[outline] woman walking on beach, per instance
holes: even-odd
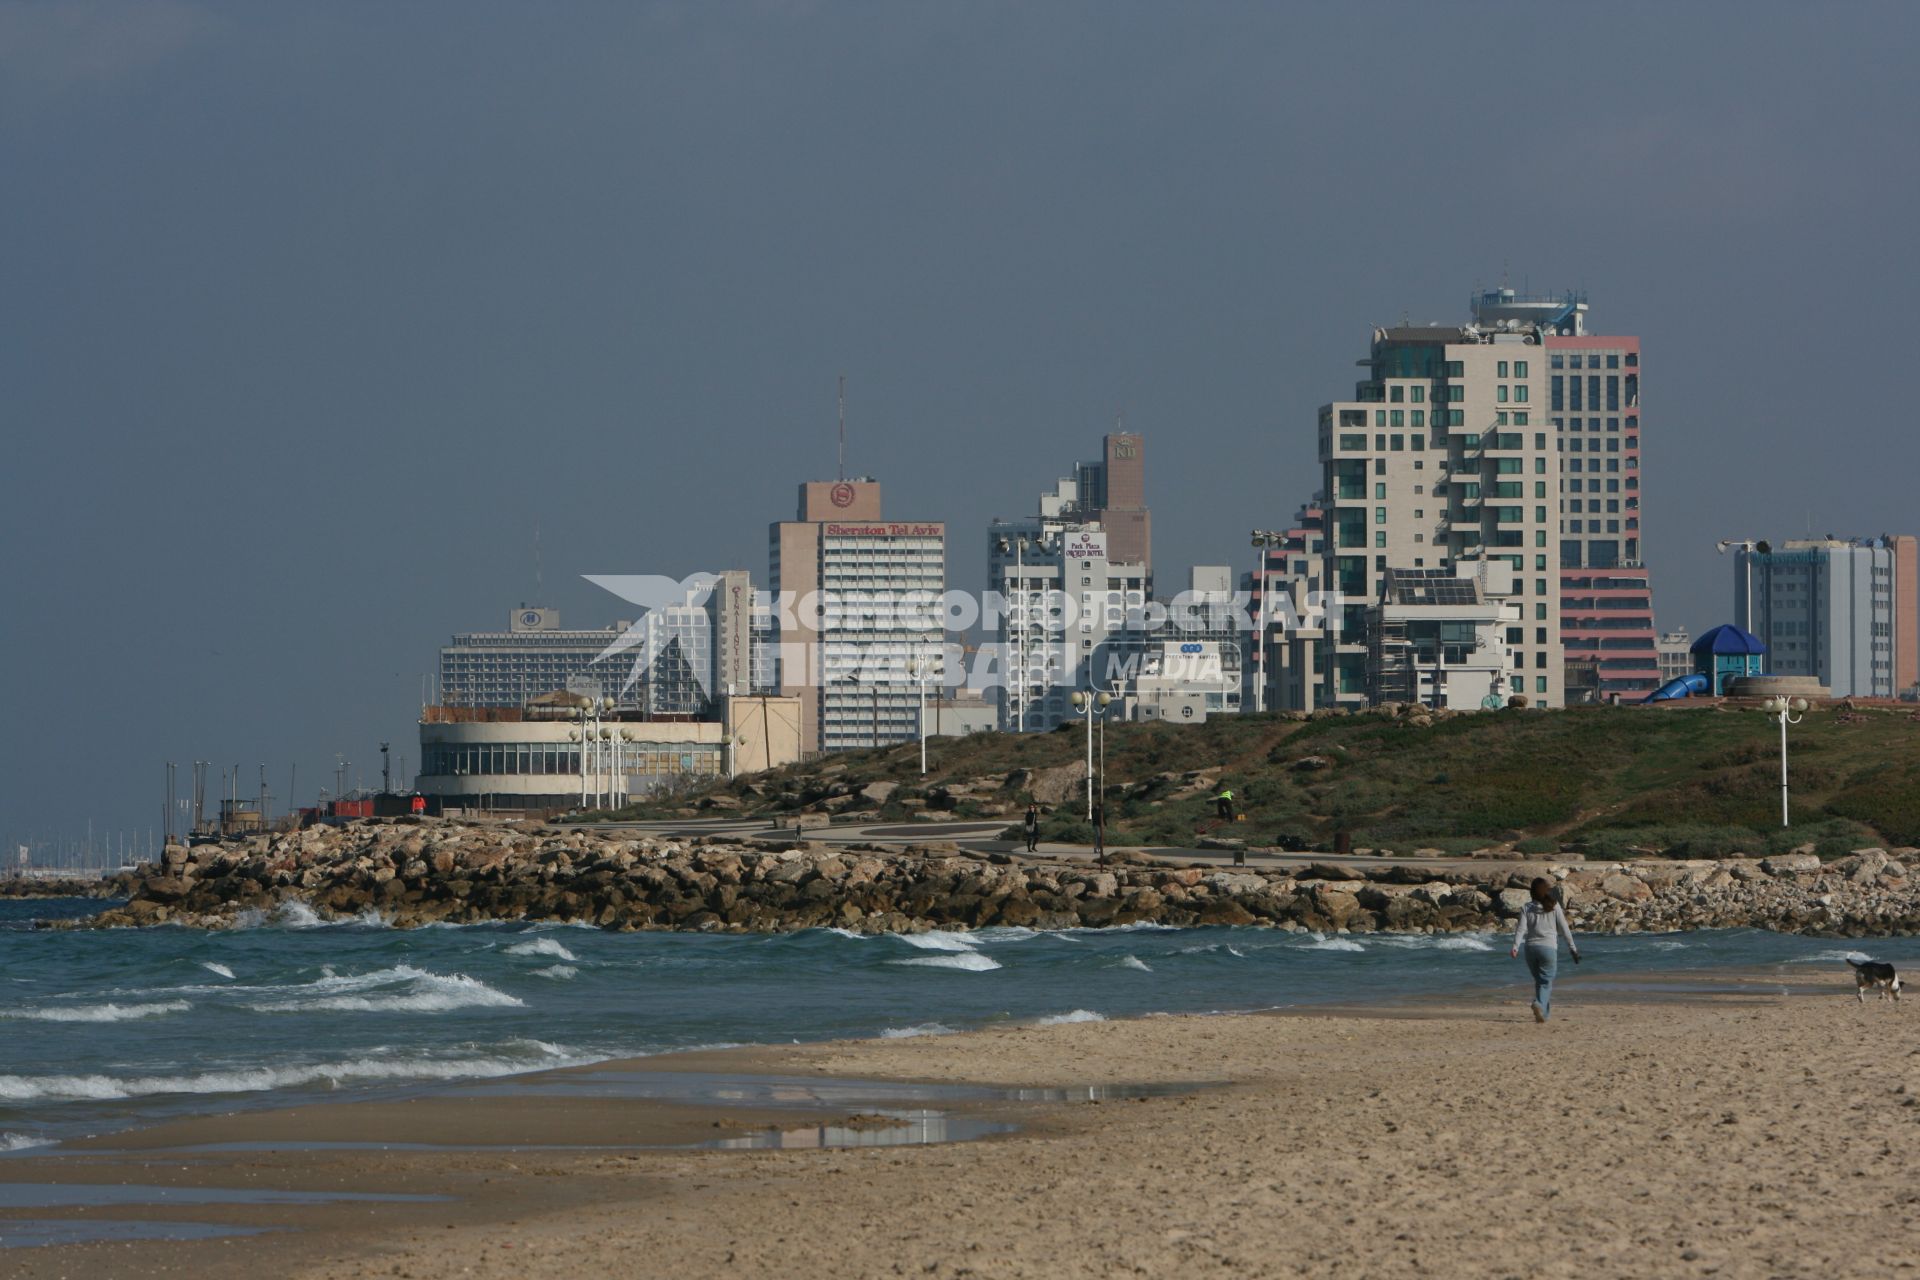
[[[1580,963],[1580,954],[1571,934],[1568,922],[1549,881],[1542,876],[1531,881],[1530,898],[1519,915],[1511,955],[1518,957],[1524,949],[1526,963],[1534,980],[1535,995],[1530,1007],[1536,1022],[1547,1022],[1550,1012],[1552,986],[1556,973],[1559,938],[1564,936],[1575,964]]]

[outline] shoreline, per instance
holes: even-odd
[[[1607,1169],[1635,1168],[1649,1153],[1607,1135],[1658,1114],[1678,1157],[1713,1189],[1728,1171],[1712,1153],[1734,1137],[1797,1149],[1817,1140],[1860,1149],[1860,1169],[1828,1170],[1823,1184],[1849,1192],[1885,1172],[1881,1146],[1920,1157],[1905,1099],[1920,1094],[1897,1009],[1856,1005],[1843,974],[1755,972],[1718,975],[1713,994],[1693,992],[1699,973],[1640,979],[1629,993],[1564,976],[1553,1024],[1532,1026],[1518,981],[1469,997],[1417,997],[1388,1005],[1012,1026],[940,1036],[760,1046],[609,1062],[526,1078],[475,1098],[459,1086],[396,1102],[352,1102],[190,1119],[0,1164],[0,1183],[134,1181],[454,1197],[439,1201],[140,1210],[139,1215],[277,1228],[267,1234],[211,1240],[5,1249],[0,1261],[19,1275],[146,1275],[187,1266],[212,1276],[267,1272],[314,1277],[569,1274],[608,1270],[634,1249],[688,1274],[845,1275],[957,1262],[976,1252],[998,1261],[977,1274],[1093,1275],[1122,1264],[1208,1274],[1319,1274],[1338,1257],[1366,1258],[1379,1271],[1414,1265],[1396,1236],[1361,1230],[1351,1204],[1390,1210],[1434,1172],[1433,1156],[1451,1150],[1440,1190],[1462,1177],[1501,1198],[1521,1194],[1462,1164],[1469,1146],[1499,1169],[1517,1108],[1548,1079],[1575,1083],[1552,1105],[1589,1116],[1563,1158],[1586,1161],[1599,1142]],[[739,1151],[637,1146],[640,1141],[692,1142],[784,1125],[860,1120],[862,1104],[728,1107],[615,1097],[528,1095],[527,1080],[612,1073],[797,1077],[827,1083],[874,1081],[1057,1088],[1186,1083],[1200,1089],[1122,1101],[952,1100],[941,1110],[1018,1124],[1013,1132],[957,1144]],[[1292,1263],[1220,1246],[1224,1225],[1297,1196],[1339,1248],[1307,1250]],[[1675,1261],[1687,1249],[1738,1276],[1752,1254],[1686,1244],[1643,1266],[1604,1252],[1583,1262],[1583,1274],[1708,1274]],[[1839,1098],[1790,1096],[1831,1059],[1899,1081],[1865,1099],[1842,1071]],[[1701,1072],[1738,1094],[1713,1103],[1769,1114],[1773,1138],[1700,1110]],[[464,1144],[376,1150],[298,1147],[319,1136]],[[1672,1233],[1677,1205],[1640,1205],[1607,1193],[1612,1210]],[[1792,1222],[1847,1275],[1877,1272],[1840,1262],[1839,1237],[1801,1213]],[[534,1133],[547,1139],[619,1136],[619,1144],[572,1149],[518,1145]],[[1042,1225],[1077,1242],[1079,1262],[1034,1249]],[[965,1211],[952,1240],[924,1221],[928,1204]],[[1731,1190],[1719,1209],[1751,1219],[1751,1198]],[[822,1248],[817,1265],[787,1251],[799,1236]],[[1073,1177],[1104,1188],[1096,1200],[1065,1192]],[[1139,1223],[1170,1214],[1182,1224],[1143,1236]],[[1906,1214],[1885,1241],[1914,1243]],[[1435,1228],[1438,1194],[1413,1218]],[[1775,1259],[1765,1274],[1811,1274]],[[242,1150],[181,1150],[234,1141]],[[1216,1165],[1245,1175],[1223,1186]]]

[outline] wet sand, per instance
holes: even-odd
[[[115,1181],[446,1196],[447,1201],[88,1209],[85,1214],[278,1226],[268,1234],[220,1240],[88,1244],[0,1251],[0,1275],[298,1275],[316,1280],[370,1276],[1098,1276],[1115,1275],[1861,1276],[1911,1274],[1920,1258],[1920,1055],[1910,1008],[1854,1001],[1849,977],[1794,965],[1777,973],[1639,982],[1628,988],[1569,975],[1550,1025],[1533,1025],[1517,986],[1493,997],[1276,1016],[1160,1017],[933,1037],[704,1053],[621,1064],[618,1072],[774,1074],[790,1081],[864,1079],[1059,1087],[1187,1082],[1200,1090],[1121,1101],[925,1098],[911,1105],[1020,1125],[1016,1132],[966,1143],[811,1150],[622,1149],[613,1144],[683,1144],[777,1128],[804,1142],[822,1126],[886,1125],[853,1092],[810,1101],[797,1084],[741,1107],[607,1095],[568,1082],[557,1098],[533,1081],[456,1095],[195,1120],[102,1141],[103,1152],[0,1162],[0,1181]],[[497,1149],[299,1149],[301,1141],[436,1143]],[[54,1218],[53,1211],[6,1209],[0,1218]],[[544,1142],[590,1149],[514,1149]]]

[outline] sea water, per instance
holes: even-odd
[[[1525,971],[1507,956],[1508,938],[1494,935],[1325,935],[1246,928],[1130,928],[1044,932],[1005,928],[869,937],[826,928],[782,935],[617,934],[586,927],[510,924],[392,929],[376,916],[328,924],[297,904],[225,932],[173,927],[95,931],[32,930],[32,919],[86,916],[101,904],[81,901],[0,902],[0,1156],[185,1114],[394,1094],[438,1085],[697,1047],[846,1037],[935,1035],[1005,1023],[1052,1024],[1163,1013],[1261,1010],[1525,985]],[[1632,979],[1636,975],[1782,966],[1782,973],[1842,968],[1845,956],[1920,962],[1920,939],[1824,940],[1742,929],[1582,939],[1582,978]]]

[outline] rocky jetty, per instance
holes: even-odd
[[[112,883],[97,876],[65,876],[23,875],[0,878],[0,899],[34,899],[80,897],[103,897],[114,896]]]
[[[969,856],[939,843],[896,849],[834,847],[808,840],[660,839],[597,829],[549,829],[398,818],[311,829],[221,845],[167,848],[162,859],[107,882],[127,903],[92,922],[104,926],[174,923],[228,928],[298,904],[325,918],[376,917],[398,926],[507,920],[567,920],[620,930],[781,931],[830,926],[870,933],[997,926],[1261,925],[1292,930],[1438,932],[1496,930],[1518,913],[1530,878],[1544,873],[1560,882],[1574,927],[1594,933],[1742,926],[1852,936],[1920,931],[1920,878],[1909,878],[1904,859],[1920,851],[1869,849],[1830,863],[1808,854],[1708,862],[1520,863],[1443,870],[1411,863],[1362,870],[1332,862],[1270,870],[1170,865],[1129,854],[1117,865]]]

